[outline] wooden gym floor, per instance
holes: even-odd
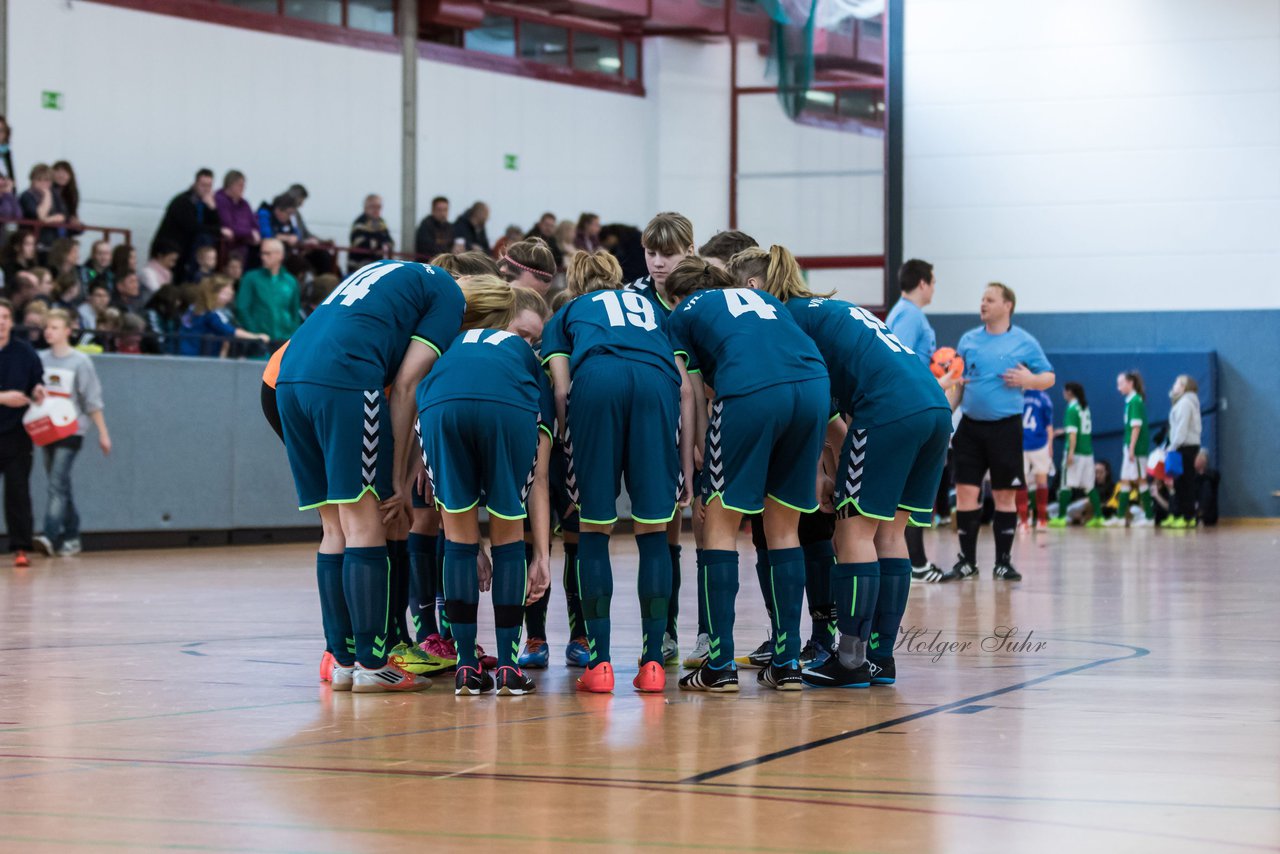
[[[1020,537],[1014,560],[1027,579],[1015,586],[990,579],[990,532],[979,543],[984,577],[961,584],[914,585],[905,626],[920,629],[914,653],[899,649],[897,687],[784,694],[759,690],[748,670],[738,697],[681,694],[672,676],[666,697],[641,697],[629,690],[638,643],[636,611],[625,591],[615,597],[616,696],[578,696],[559,655],[565,639],[562,592],[552,593],[552,669],[537,674],[539,694],[521,698],[454,698],[448,678],[421,696],[333,694],[315,680],[321,647],[311,551],[297,546],[93,554],[0,571],[0,851],[92,850],[300,851],[685,849],[870,852],[1280,851],[1280,547],[1275,526],[1185,533],[1076,530]],[[736,642],[744,653],[763,639],[766,621],[746,552]],[[634,548],[622,539],[615,547],[618,591],[634,590]],[[999,626],[1016,626],[1027,650],[988,652],[981,645]],[[693,643],[694,586],[682,587],[682,645]],[[941,564],[954,552],[954,533],[929,533],[930,555]],[[972,643],[937,653],[938,643]]]

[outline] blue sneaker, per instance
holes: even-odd
[[[521,669],[527,668],[532,669],[546,669],[549,662],[549,649],[545,640],[530,638],[527,642],[524,650],[518,658],[518,664]]]
[[[831,650],[823,644],[811,638],[802,649],[799,660],[802,668],[811,667],[821,667],[831,656]]]
[[[567,666],[585,668],[590,665],[590,651],[585,637],[574,638],[566,647],[565,654]]]

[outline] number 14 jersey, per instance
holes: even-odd
[[[666,333],[666,322],[657,312],[652,302],[641,294],[623,290],[602,290],[578,296],[554,315],[544,328],[541,349],[544,365],[555,356],[569,357],[571,373],[575,372],[585,359],[593,355],[608,355],[653,366],[678,386],[680,377],[675,361],[675,351]]]

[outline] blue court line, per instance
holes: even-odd
[[[989,709],[995,707],[990,705],[971,705],[952,710],[950,714],[975,714]]]
[[[1055,679],[1119,661],[1134,659],[1149,655],[1151,650],[1126,644],[1097,641],[1084,641],[1097,644],[1131,650],[1130,655],[1101,659],[1051,673],[1009,686],[936,706],[922,711],[759,756],[694,775],[678,781],[682,784],[697,784],[743,770],[900,725],[964,707],[985,700],[1011,693]]]

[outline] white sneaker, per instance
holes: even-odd
[[[60,549],[58,549],[57,554],[62,557],[68,557],[77,555],[83,551],[81,542],[78,538],[73,540],[67,540]]]
[[[1104,527],[1113,528],[1125,526],[1125,520],[1119,516],[1114,516],[1103,521]]]
[[[52,556],[56,553],[52,543],[45,535],[37,535],[32,538],[33,550],[48,556]]]
[[[357,664],[354,669],[351,690],[356,693],[375,693],[395,691],[420,691],[429,688],[432,684],[430,679],[412,674],[389,662],[385,666],[375,669],[367,669]],[[335,681],[340,667],[335,665],[334,672]]]
[[[664,633],[664,637],[662,645],[662,652],[664,664],[673,664],[679,660],[679,648],[678,641],[668,633]]]
[[[1131,527],[1153,527],[1156,522],[1152,519],[1144,516],[1132,521]]]
[[[699,668],[709,660],[709,635],[704,633],[698,635],[693,649],[689,655],[683,660],[683,666],[687,669],[693,670]]]
[[[333,668],[330,681],[332,690],[337,691],[352,691],[354,676],[356,669],[356,665],[348,666],[343,666],[339,664],[335,664]]]

